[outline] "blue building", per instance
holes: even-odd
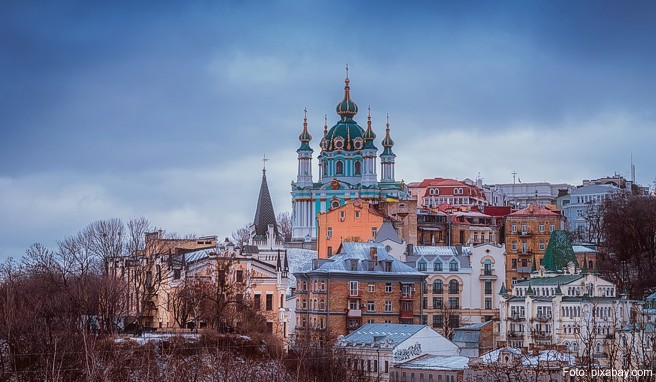
[[[319,162],[318,182],[313,180],[312,169],[313,150],[310,145],[312,138],[308,130],[307,113],[304,118],[303,128],[299,138],[300,146],[297,150],[298,156],[298,172],[296,181],[292,183],[292,241],[315,241],[317,233],[316,218],[319,212],[324,212],[344,204],[348,200],[363,199],[373,204],[387,198],[406,199],[409,194],[403,182],[396,181],[394,168],[396,156],[392,150],[394,143],[390,135],[389,117],[387,118],[385,135],[381,143],[383,150],[379,156],[375,143],[376,135],[373,130],[370,109],[367,118],[367,129],[363,129],[354,119],[358,111],[358,106],[351,98],[348,74],[345,80],[344,96],[335,109],[340,119],[333,127],[328,129],[327,117],[324,126],[323,136],[319,144],[320,152],[317,158]],[[380,157],[380,180],[377,171],[377,161]]]

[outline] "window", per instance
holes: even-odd
[[[243,283],[243,270],[237,270],[236,273],[236,282],[239,283]]]
[[[328,175],[328,163],[329,162],[325,161],[323,163],[323,174],[324,176]]]
[[[269,311],[273,310],[273,295],[271,294],[267,294],[266,297],[266,310]]]
[[[354,174],[357,175],[361,175],[361,162],[359,161],[355,161],[354,166]]]
[[[492,298],[485,298],[485,309],[490,310],[488,309],[492,309]]]
[[[551,224],[549,229],[550,231],[551,234],[555,229],[555,225],[553,224]]]
[[[355,211],[355,218],[359,218],[360,216],[360,211]]]
[[[340,204],[339,200],[332,200],[330,206],[331,204],[331,209],[337,208],[341,205]]]
[[[426,261],[422,259],[418,263],[418,271],[426,271],[427,269],[427,265]]]
[[[254,295],[253,306],[255,310],[260,310],[261,306],[261,296],[260,294],[256,294]]]
[[[442,294],[443,292],[443,281],[438,279],[433,282],[433,293],[436,294]]]
[[[512,241],[511,246],[512,251],[517,251],[517,243],[516,241]]]
[[[345,211],[340,211],[340,221],[344,221],[345,219]]]
[[[327,251],[328,258],[329,257],[333,255],[333,253],[332,246],[328,246]]]
[[[492,293],[492,281],[490,280],[485,280],[484,289],[484,293],[487,295],[491,295]]]
[[[512,261],[511,265],[511,269],[517,269],[517,259],[513,259],[510,261]]]
[[[391,312],[392,310],[392,301],[386,299],[384,307],[386,313],[387,312]]]
[[[386,283],[385,286],[385,293],[392,293],[392,283]]]
[[[358,310],[359,308],[359,301],[354,299],[350,299],[352,300],[349,300],[349,309],[352,310]]]
[[[422,302],[422,309],[428,309],[428,299],[427,297],[423,297]]]
[[[370,312],[374,312],[375,310],[375,305],[374,301],[368,301],[367,304],[367,310]]]
[[[539,227],[539,231],[540,233],[544,233],[545,231],[545,226],[544,224],[540,224]]]
[[[369,285],[368,283],[368,292],[372,293],[375,292],[375,284],[370,283]]]
[[[441,271],[443,270],[442,266],[442,262],[436,259],[433,265],[433,270],[436,271]]]
[[[372,227],[371,230],[372,238],[375,238],[377,233],[377,229],[376,227]]]
[[[358,290],[359,284],[358,286],[358,281],[350,281],[350,289],[349,287],[350,292],[350,296],[358,296]]]
[[[528,243],[526,242],[522,242],[522,253],[528,253]]]
[[[449,265],[449,270],[453,272],[454,271],[458,271],[458,263],[455,259],[451,261]]]
[[[526,224],[522,224],[521,227],[522,233],[526,233],[528,232],[527,230],[527,226]]]
[[[438,297],[433,297],[433,309],[442,309],[443,307],[443,302],[442,298]]]
[[[325,310],[325,300],[321,299],[319,305],[319,309],[321,310]]]
[[[432,326],[434,327],[441,328],[443,327],[443,323],[444,319],[442,315],[434,315],[433,318],[433,322]]]
[[[539,250],[544,251],[545,249],[545,244],[544,242],[540,242],[539,245]]]
[[[181,269],[174,269],[173,276],[174,280],[177,280],[181,278]]]
[[[488,276],[492,275],[492,264],[490,260],[489,259],[484,261],[484,275]]]
[[[332,227],[328,227],[327,230],[327,239],[330,239],[332,236],[333,232]]]
[[[457,294],[460,292],[459,289],[459,282],[456,280],[451,280],[449,283],[449,294]]]
[[[449,327],[451,328],[455,328],[459,327],[459,316],[457,315],[450,315],[449,318]]]
[[[335,167],[336,169],[336,175],[343,175],[344,171],[344,166],[342,161],[340,160],[339,159],[336,163]]]
[[[452,309],[459,309],[459,298],[457,297],[449,297],[449,308]]]
[[[512,224],[511,227],[511,231],[512,233],[516,233],[517,231],[517,226],[516,224]]]

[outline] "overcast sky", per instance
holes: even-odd
[[[651,186],[656,175],[656,75],[656,3],[652,1],[448,1],[444,2],[288,1],[109,2],[8,0],[0,2],[0,257],[20,257],[31,243],[39,241],[49,246],[98,219],[143,217],[172,233],[225,236],[253,219],[261,177],[262,155],[267,154],[268,181],[276,212],[291,211],[290,181],[295,178],[298,141],[305,106],[316,155],[326,113],[331,126],[336,122],[335,105],[342,99],[345,64],[349,65],[353,100],[360,105],[359,124],[366,127],[366,108],[370,104],[378,142],[383,138],[385,116],[388,112],[397,156],[396,175],[408,182],[431,177],[476,178],[479,172],[485,183],[508,183],[516,170],[523,182],[543,181],[579,184],[582,180],[620,173],[629,178],[632,154],[638,183]]]

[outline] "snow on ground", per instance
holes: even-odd
[[[200,336],[198,333],[145,333],[140,336],[126,336],[114,339],[116,343],[119,343],[128,341],[135,342],[140,345],[144,345],[150,342],[154,342],[158,343],[176,337],[181,337],[188,340],[198,340]]]

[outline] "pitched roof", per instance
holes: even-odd
[[[390,240],[396,243],[402,243],[403,241],[398,235],[396,231],[393,226],[392,221],[385,219],[378,232],[374,240],[377,244],[386,240]]]
[[[409,369],[436,370],[463,370],[468,368],[468,364],[469,358],[462,356],[441,356],[425,354],[414,359],[397,365],[397,367]]]
[[[583,278],[583,275],[579,274],[574,275],[561,275],[550,277],[536,277],[518,282],[514,286],[540,286],[565,285]]]
[[[385,341],[391,341],[394,345],[398,345],[423,329],[428,327],[424,325],[404,324],[366,324],[343,338],[342,341],[353,343],[373,344],[377,343],[381,343]],[[436,332],[435,334],[439,336]]]
[[[264,168],[263,171],[262,180],[257,205],[254,221],[255,237],[266,237],[269,225],[273,223],[275,236],[278,237],[279,233],[275,214],[267,183],[266,175],[266,171]]]

